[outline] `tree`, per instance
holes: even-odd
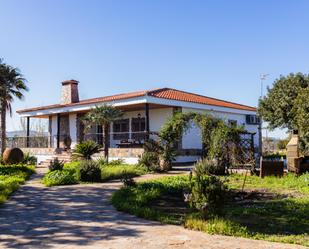
[[[85,116],[83,119],[83,121],[86,127],[84,128],[88,129],[93,125],[102,125],[104,133],[104,155],[107,159],[108,157],[109,137],[108,138],[109,130],[110,123],[122,117],[123,114],[122,111],[110,105],[103,105],[101,106],[97,106],[89,111]]]
[[[304,153],[309,151],[309,98],[309,87],[301,92],[300,92],[295,101],[295,104],[293,110],[296,114],[295,119],[295,123],[298,129],[298,133],[300,138],[300,147]]]
[[[12,114],[12,109],[11,105],[15,98],[19,99],[23,99],[24,97],[23,93],[28,90],[26,85],[26,81],[18,69],[6,64],[0,58],[0,109],[1,121],[0,125],[1,135],[1,152],[3,152],[6,147],[6,115],[8,110],[11,117]]]
[[[288,138],[284,139],[282,139],[277,142],[277,149],[280,150],[285,150],[290,139]]]
[[[273,87],[267,89],[267,95],[260,100],[258,110],[264,121],[269,122],[269,129],[280,128],[288,128],[289,130],[298,129],[300,128],[298,123],[296,121],[297,110],[295,107],[295,102],[299,94],[308,87],[309,83],[309,76],[301,73],[296,74],[290,74],[287,76],[282,76],[274,82]]]
[[[273,88],[269,89],[267,95],[259,102],[259,113],[265,121],[269,122],[270,128],[287,128],[290,130],[298,130],[300,141],[300,147],[306,154],[309,150],[309,101],[308,103],[309,95],[309,75],[299,74],[291,74],[285,77],[281,76],[282,77],[274,82]]]

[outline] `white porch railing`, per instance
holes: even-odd
[[[65,146],[64,140],[70,136],[66,135],[61,135],[59,136],[56,135],[52,136],[21,136],[7,137],[7,147],[11,148],[15,147],[22,148],[57,148],[57,141],[59,138],[59,147],[62,148]],[[149,137],[153,139],[157,138],[157,132],[151,132],[142,131],[138,132],[109,132],[109,140],[112,145],[117,148],[137,148],[142,147],[145,140]],[[79,139],[80,141],[91,140],[103,146],[104,140],[104,133],[87,133],[82,135]]]

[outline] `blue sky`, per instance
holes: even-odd
[[[279,75],[294,72],[309,72],[308,60],[309,56],[309,35],[307,31],[309,24],[309,1],[292,0],[220,1],[143,0],[102,1],[88,0],[29,0],[25,1],[11,0],[0,0],[1,13],[0,18],[0,55],[6,62],[19,68],[27,79],[30,89],[24,102],[17,102],[13,104],[14,109],[57,103],[60,97],[60,81],[73,78],[80,81],[80,98],[88,98],[135,90],[148,89],[166,86],[250,105],[256,106],[260,91],[260,73],[270,74],[264,85],[270,85]],[[18,117],[15,113],[13,119],[9,119],[9,130],[19,129]]]

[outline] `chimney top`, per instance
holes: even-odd
[[[79,82],[76,80],[72,79],[70,80],[66,80],[62,82],[62,85],[76,84],[76,86]]]
[[[62,82],[61,97],[61,104],[67,104],[79,102],[78,83],[78,81],[71,79],[72,80],[67,80]]]

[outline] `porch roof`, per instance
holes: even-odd
[[[256,112],[256,108],[249,106],[227,101],[196,94],[169,88],[159,88],[159,89],[139,91],[108,96],[96,98],[86,99],[75,103],[65,104],[56,104],[31,108],[19,110],[16,112],[23,116],[41,116],[58,113],[67,112],[72,112],[85,111],[91,109],[96,105],[105,103],[117,106],[125,106],[146,103],[150,103],[158,105],[173,106],[182,106],[191,107],[185,104],[197,104],[202,109],[207,106],[210,107],[214,107],[223,108],[223,111],[232,112],[236,110],[243,111]]]

